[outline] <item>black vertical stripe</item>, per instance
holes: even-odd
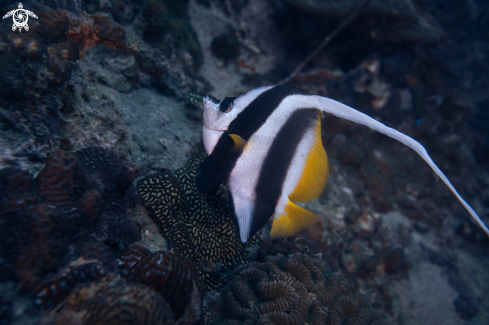
[[[308,129],[314,128],[318,120],[318,110],[313,108],[304,108],[294,112],[280,130],[276,136],[271,146],[263,164],[255,190],[256,194],[256,200],[254,208],[253,219],[251,227],[250,237],[265,224],[275,211],[275,207],[280,197],[286,176],[298,146]]]
[[[237,97],[227,97],[223,99],[219,105],[219,108],[221,112],[229,112],[230,110],[230,106],[236,98]]]
[[[231,133],[238,134],[247,141],[266,121],[276,108],[279,106],[283,99],[291,95],[299,94],[302,95],[308,95],[308,92],[288,85],[278,85],[260,94],[260,95],[253,101],[240,113],[237,116],[230,124],[228,130]]]
[[[306,91],[293,87],[285,85],[279,85],[265,91],[261,94],[253,101],[241,112],[236,117],[229,126],[228,131],[224,132],[218,141],[210,157],[221,173],[226,183],[234,166],[241,153],[229,150],[235,145],[228,134],[237,134],[247,141],[266,121],[273,112],[287,96],[298,94],[307,95]]]

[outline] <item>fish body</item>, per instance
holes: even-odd
[[[325,187],[329,174],[329,164],[321,139],[321,124],[320,115],[325,112],[365,125],[398,140],[416,151],[442,179],[485,231],[489,236],[489,231],[472,209],[460,196],[445,176],[432,161],[423,147],[413,139],[389,127],[350,107],[328,98],[309,94],[302,90],[284,85],[255,88],[238,97],[227,97],[220,101],[208,95],[204,98],[204,115],[203,138],[205,148],[209,155],[199,167],[196,173],[196,186],[201,193],[209,193],[218,187],[222,180],[229,191],[231,209],[238,225],[241,240],[245,242],[273,216],[271,237],[288,237],[319,221],[316,215],[293,202],[307,202],[317,198]]]

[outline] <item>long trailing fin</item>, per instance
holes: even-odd
[[[401,142],[416,151],[429,165],[443,181],[471,215],[474,219],[489,237],[489,229],[470,206],[459,194],[444,174],[431,159],[426,150],[420,143],[408,136],[379,122],[372,118],[348,106],[334,100],[324,97],[318,96],[314,96],[318,102],[318,108],[325,112],[330,113],[338,117],[352,121],[369,127]]]

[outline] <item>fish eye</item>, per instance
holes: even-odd
[[[227,113],[231,111],[232,109],[233,101],[237,98],[235,97],[227,97],[223,99],[219,105],[219,108],[221,112]]]

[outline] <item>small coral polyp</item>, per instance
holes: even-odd
[[[354,325],[375,324],[383,324],[380,318],[361,297],[357,297],[352,294],[349,282],[339,274],[333,273],[324,261],[301,254],[296,254],[288,257],[282,255],[266,257],[265,263],[250,263],[237,268],[228,284],[221,293],[211,299],[206,308],[206,313],[208,317],[208,324],[295,324],[300,325],[308,323],[312,325],[327,324],[335,325],[344,324]]]

